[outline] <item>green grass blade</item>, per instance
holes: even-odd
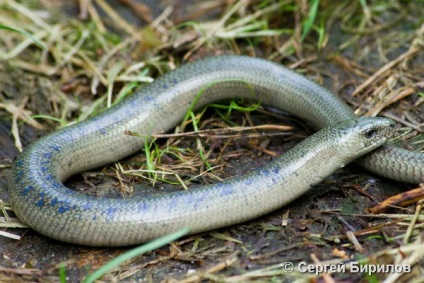
[[[40,41],[29,33],[23,30],[18,29],[3,25],[0,24],[0,29],[3,29],[11,31],[16,32],[32,40],[36,44],[40,47],[45,50],[47,50],[47,47]]]
[[[129,260],[142,254],[152,250],[157,249],[176,240],[190,232],[190,228],[186,227],[176,232],[163,236],[145,244],[128,251],[115,258],[104,265],[85,278],[84,283],[91,283],[98,279],[112,269]]]
[[[66,277],[66,267],[65,263],[61,263],[63,264],[60,264],[59,269],[59,282],[61,283],[65,283],[67,282]]]
[[[60,127],[64,127],[67,124],[65,120],[51,116],[40,114],[36,115],[32,115],[31,118],[36,119],[44,119],[54,121],[59,123],[60,125]]]
[[[320,0],[312,0],[311,3],[311,7],[307,18],[305,22],[304,23],[302,32],[301,41],[305,40],[304,39],[307,35],[312,27],[318,12],[318,8]]]
[[[181,130],[183,131],[184,129],[185,128],[181,125],[185,125],[187,120],[190,119],[191,116],[195,106],[200,98],[206,90],[216,84],[226,82],[241,82],[246,84],[246,85],[250,90],[253,97],[254,93],[253,88],[250,83],[243,80],[237,79],[222,79],[224,80],[220,80],[214,81],[209,83],[201,89],[199,91],[196,95],[186,112],[185,116],[183,120],[180,125]]]

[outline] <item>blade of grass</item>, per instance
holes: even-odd
[[[210,107],[218,109],[223,109],[227,110],[226,118],[227,117],[228,118],[232,112],[233,110],[243,112],[251,112],[255,111],[259,108],[260,104],[259,102],[254,104],[248,105],[250,106],[245,106],[239,105],[237,101],[235,100],[231,100],[229,104],[219,104],[215,103],[213,104],[209,104],[208,107]]]
[[[61,283],[65,283],[67,282],[66,275],[66,267],[65,263],[61,263],[59,267],[59,282]]]
[[[312,27],[317,33],[319,37],[318,38],[317,46],[318,50],[321,50],[325,46],[327,38],[326,39],[325,26],[325,22],[322,18],[319,26]]]
[[[154,158],[156,146],[155,145],[155,140],[154,138],[151,142],[147,142],[147,140],[144,144],[144,148],[146,159],[146,164],[147,170],[153,172],[155,171],[155,167],[154,162],[155,156]],[[157,178],[158,177],[156,173],[148,173],[149,177],[149,178],[153,179],[153,184],[156,182]]]
[[[208,163],[207,155],[205,152],[205,151],[200,139],[198,138],[196,138],[197,150],[198,148],[199,155],[202,160],[207,167],[208,169],[212,167],[211,166],[209,162]],[[190,116],[192,120],[192,124],[195,132],[197,132],[199,131],[198,126],[198,122],[199,122],[196,118],[194,112],[190,112],[191,115]]]
[[[311,3],[311,7],[308,16],[303,25],[303,28],[302,33],[301,40],[302,42],[307,35],[312,27],[318,12],[318,8],[320,0],[312,0]]]
[[[45,50],[47,50],[47,47],[40,41],[29,33],[23,30],[7,26],[3,25],[0,24],[0,29],[3,29],[15,32],[20,34],[32,40],[36,44],[40,47]]]
[[[187,121],[191,116],[194,109],[198,101],[205,91],[212,87],[213,85],[225,82],[241,82],[246,84],[252,95],[253,98],[254,96],[254,92],[253,88],[249,82],[243,80],[237,79],[229,79],[225,80],[220,80],[209,83],[198,92],[186,112],[185,116],[183,120],[180,124],[180,130],[183,131]]]
[[[62,119],[51,116],[40,114],[36,115],[32,115],[31,118],[36,119],[43,119],[50,120],[60,123],[61,128],[62,127],[66,125],[66,121],[62,120]]]
[[[161,237],[126,252],[115,258],[104,265],[86,277],[83,282],[86,283],[91,283],[98,279],[108,272],[112,269],[133,258],[142,255],[142,254],[152,250],[157,249],[176,240],[190,232],[190,228],[186,227],[178,231]]]
[[[243,80],[237,79],[229,79],[225,80],[219,80],[211,82],[201,89],[199,91],[193,101],[188,108],[188,109],[182,123],[180,125],[180,131],[184,131],[185,126],[190,117],[194,130],[194,132],[198,132],[198,128],[197,126],[199,122],[194,113],[194,109],[198,101],[203,94],[207,90],[211,87],[216,84],[228,82],[240,82],[245,83],[251,94],[254,95],[254,90],[250,83]],[[207,160],[207,156],[201,143],[200,139],[196,138],[197,147],[199,152],[199,155],[204,163],[208,169],[212,167]],[[227,111],[231,111],[231,107],[230,109]],[[236,106],[231,106],[234,107]]]

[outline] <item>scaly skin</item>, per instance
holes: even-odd
[[[66,242],[97,246],[121,246],[141,243],[189,225],[192,233],[214,229],[249,220],[274,210],[292,201],[340,167],[382,145],[393,132],[393,122],[380,118],[355,118],[353,112],[337,97],[313,82],[281,66],[264,60],[237,56],[223,56],[198,61],[181,67],[163,76],[120,104],[91,119],[60,130],[43,138],[26,148],[14,164],[9,182],[10,200],[17,216],[35,230],[49,237]],[[195,98],[197,109],[217,100],[232,98],[244,98],[285,110],[309,121],[318,129],[325,128],[297,146],[286,154],[265,166],[240,177],[214,184],[158,196],[126,199],[104,199],[94,198],[71,190],[62,185],[65,179],[77,173],[113,162],[134,153],[142,147],[145,140],[123,134],[126,129],[146,135],[171,130],[183,117]],[[388,153],[384,148],[380,151],[369,154],[361,161],[374,172],[408,182],[417,183],[424,180],[424,154],[415,153],[403,154],[403,150],[393,147]],[[384,164],[397,164],[389,170]],[[410,165],[410,157],[415,161]]]

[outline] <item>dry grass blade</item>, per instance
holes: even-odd
[[[413,45],[409,50],[401,55],[395,59],[391,61],[382,67],[364,82],[356,88],[352,95],[353,96],[357,95],[368,87],[373,83],[374,83],[378,80],[381,80],[382,77],[395,66],[400,63],[404,61],[409,59],[414,56],[422,50],[422,47]]]
[[[368,209],[368,212],[373,213],[379,213],[383,212],[392,207],[407,206],[411,204],[415,203],[424,198],[424,188],[421,187],[393,196],[385,200],[377,205],[372,207]]]
[[[280,132],[290,131],[294,128],[290,126],[274,125],[259,125],[261,126],[243,127],[230,127],[219,129],[211,129],[201,130],[194,132],[188,132],[168,134],[152,134],[151,137],[154,138],[166,138],[189,137],[216,138],[248,138],[270,136],[283,135],[285,134]],[[241,134],[229,134],[235,132],[252,131],[256,131],[258,130],[270,130],[279,131],[279,133],[275,133]],[[125,131],[125,134],[136,136],[140,136],[140,134],[129,131]]]
[[[136,36],[139,34],[138,33],[135,27],[131,25],[126,21],[115,11],[113,7],[103,0],[95,0],[95,1],[101,8],[117,25],[120,28],[128,34],[131,35]]]
[[[185,61],[186,60],[196,51],[212,37],[217,31],[223,27],[228,19],[238,10],[242,7],[247,5],[249,1],[250,0],[241,0],[233,6],[231,8],[220,20],[211,27],[208,30],[206,35],[197,40],[194,44],[194,45],[189,52],[188,51],[184,57]]]
[[[177,281],[174,283],[191,283],[200,282],[204,279],[209,279],[221,281],[219,277],[212,276],[212,274],[216,273],[225,269],[237,262],[238,258],[236,257],[232,257],[228,259],[227,259],[223,262],[219,263],[216,265],[210,268],[204,272],[197,272],[197,274],[192,275],[182,280]]]

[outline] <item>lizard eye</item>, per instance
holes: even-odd
[[[365,133],[365,137],[369,139],[374,137],[377,133],[377,130],[373,129],[369,129],[371,130],[367,130]]]

